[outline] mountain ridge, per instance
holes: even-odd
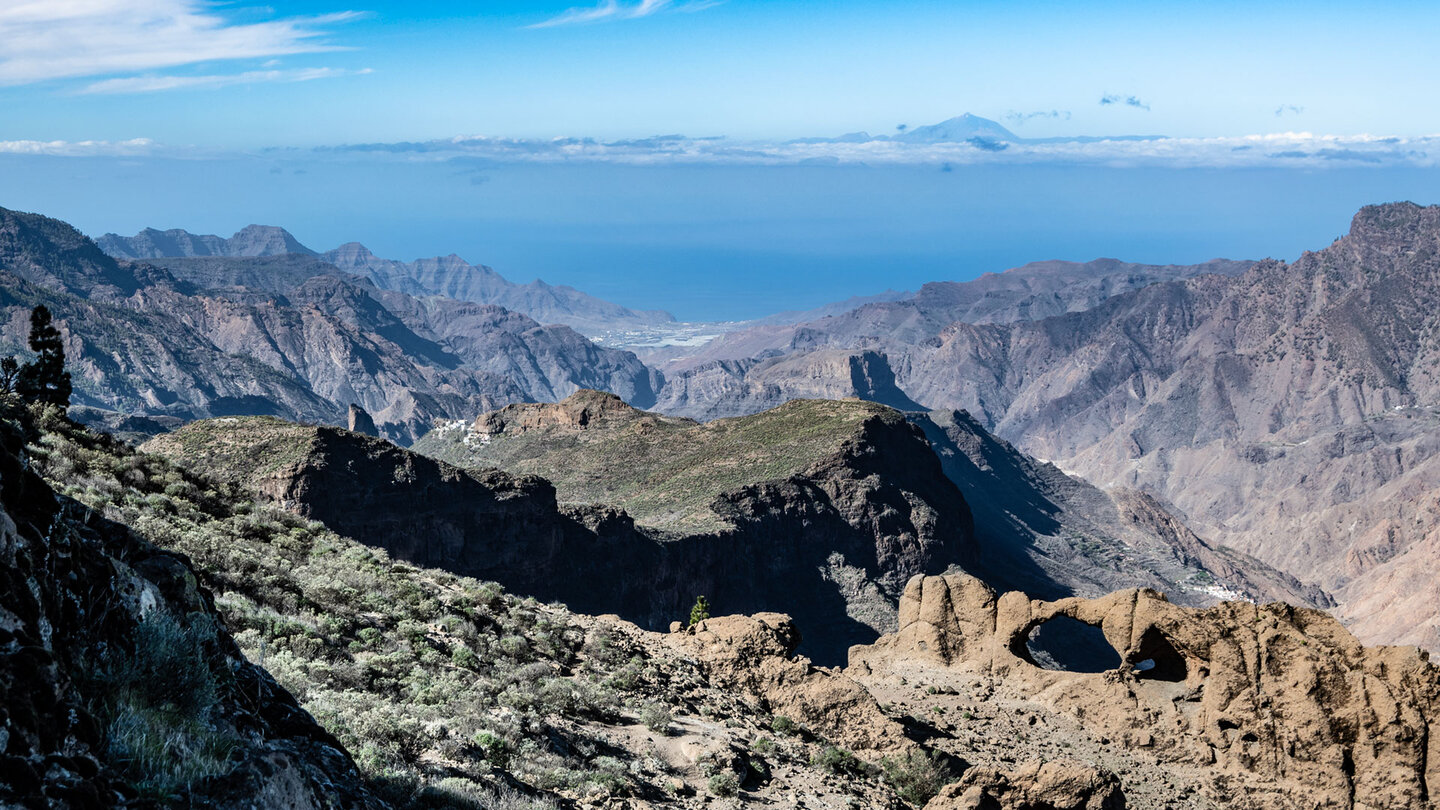
[[[356,241],[322,253],[309,249],[279,226],[248,225],[229,239],[213,235],[196,235],[182,229],[159,231],[148,227],[131,238],[108,233],[95,240],[101,249],[113,257],[135,261],[197,257],[260,258],[291,254],[315,257],[345,272],[368,278],[379,287],[418,296],[438,295],[477,303],[496,305],[531,316],[542,323],[566,323],[592,336],[608,331],[643,327],[675,321],[669,313],[637,311],[591,296],[568,286],[553,286],[539,280],[523,284],[512,283],[488,266],[470,264],[455,254],[406,262],[380,258]]]
[[[629,353],[596,346],[566,326],[544,327],[522,314],[440,299],[422,302],[343,272],[316,257],[293,254],[251,257],[198,256],[145,263],[115,261],[67,224],[39,216],[0,210],[0,343],[24,358],[28,309],[42,303],[50,308],[64,337],[76,387],[75,405],[136,415],[187,418],[254,413],[278,414],[301,420],[344,424],[352,402],[371,413],[386,436],[411,441],[438,419],[476,413],[514,400],[561,397],[582,387],[609,387],[644,405],[652,401],[661,379]]]

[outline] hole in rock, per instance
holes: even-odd
[[[1176,650],[1171,642],[1156,628],[1150,627],[1142,635],[1136,655],[1138,660],[1131,670],[1137,678],[1176,682],[1185,681],[1187,672],[1185,658]]]
[[[1120,656],[1107,640],[1100,628],[1066,616],[1057,616],[1035,627],[1029,634],[1025,646],[1030,661],[1045,669],[1087,673],[1100,673],[1118,668],[1121,664]]]

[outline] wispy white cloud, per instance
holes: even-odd
[[[368,74],[371,69],[351,70],[321,67],[301,69],[250,71],[234,74],[179,76],[173,75],[144,76],[108,79],[92,83],[79,92],[86,94],[131,94],[183,89],[207,89],[238,85],[264,83],[288,83],[309,81],[319,79]]]
[[[1287,104],[1278,106],[1274,111],[1275,117],[1281,117],[1288,114],[1295,115],[1303,114],[1306,109],[1302,106]]]
[[[1005,119],[1017,124],[1023,124],[1035,119],[1070,120],[1072,116],[1070,111],[1053,109],[1038,111],[1026,112],[1010,111],[1005,115]]]
[[[213,12],[214,4],[201,0],[10,0],[0,3],[0,85],[20,85],[56,79],[135,73],[198,63],[338,50],[324,39],[328,27],[360,16],[354,12],[246,23],[236,22]]]
[[[526,28],[541,28],[647,17],[664,11],[693,12],[719,5],[724,0],[690,0],[686,3],[673,0],[639,0],[633,3],[623,3],[618,0],[603,0],[598,5],[591,7],[573,7],[550,19],[531,25]]]

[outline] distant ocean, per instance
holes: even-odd
[[[473,161],[315,160],[310,153],[268,153],[244,158],[203,159],[0,156],[0,205],[68,220],[94,237],[109,230],[129,235],[146,226],[228,235],[249,223],[282,225],[316,251],[359,240],[381,256],[404,259],[452,253],[492,266],[511,280],[567,284],[632,307],[667,309],[683,320],[744,319],[937,280],[962,280],[1036,260],[1109,257],[1148,263],[1190,263],[1218,257],[1292,259],[1307,249],[1320,249],[1347,230],[1351,215],[1363,204],[1407,199],[1424,204],[1440,202],[1440,169],[1342,168],[1322,170],[1117,168],[1090,166],[847,166],[623,165],[598,163],[506,164]]]

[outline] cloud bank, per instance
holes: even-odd
[[[52,141],[18,140],[0,141],[0,154],[43,156],[82,157],[104,156],[109,157],[130,157],[149,156],[161,151],[154,142],[148,139],[141,138],[121,141]]]
[[[329,27],[359,16],[352,12],[248,23],[234,22],[212,11],[217,4],[196,0],[12,0],[0,4],[0,85],[20,85],[60,79],[139,73],[198,63],[261,58],[338,50],[324,39]]]
[[[950,140],[911,140],[857,133],[838,137],[777,141],[740,140],[721,137],[695,138],[677,134],[611,141],[589,138],[520,139],[468,135],[435,140],[349,144],[307,148],[277,147],[228,156],[309,161],[341,161],[448,162],[482,175],[489,166],[507,164],[608,164],[642,166],[689,165],[781,166],[790,165],[959,167],[969,165],[1035,165],[1190,168],[1440,168],[1440,135],[1409,137],[1288,132],[1205,138],[1142,136],[1024,138],[1013,134],[974,136],[959,130]],[[0,141],[0,154],[79,156],[106,155],[188,159],[224,157],[221,152],[193,147],[173,147],[140,139],[128,141]],[[94,92],[142,92],[161,89],[137,80],[107,86]],[[282,76],[258,80],[297,81],[326,76],[279,71]]]
[[[635,165],[695,164],[774,165],[934,165],[1029,164],[1199,168],[1265,167],[1316,168],[1397,166],[1440,167],[1440,136],[1407,138],[1366,135],[1352,136],[1319,135],[1306,132],[1284,132],[1230,137],[1198,138],[1146,137],[1139,136],[1026,139],[971,138],[948,142],[908,142],[880,137],[859,140],[853,136],[780,142],[745,141],[722,138],[693,139],[677,135],[609,142],[588,138],[532,140],[469,136],[430,141],[357,144],[317,149],[316,155],[331,158],[366,155],[398,160],[434,161],[459,159],[499,163],[609,163]]]

